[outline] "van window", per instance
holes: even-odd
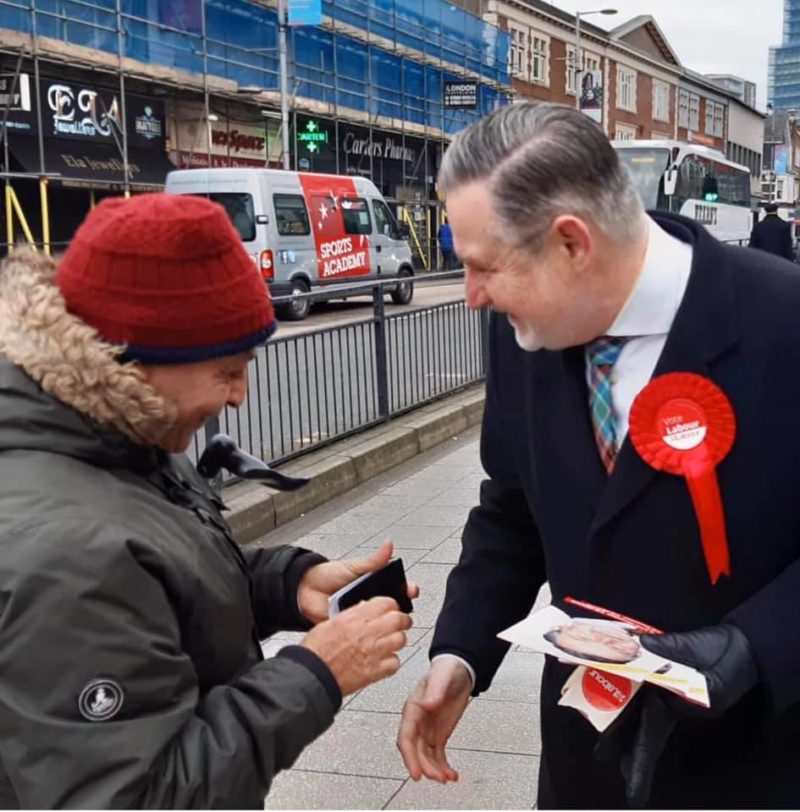
[[[395,220],[390,211],[384,202],[379,200],[372,200],[373,213],[375,220],[377,232],[383,235],[394,238],[397,231]]]
[[[339,201],[343,218],[345,232],[348,234],[370,234],[372,230],[371,223],[367,201],[362,198],[342,197]]]
[[[278,234],[286,236],[301,236],[310,234],[309,219],[303,195],[283,194],[274,194],[273,196]]]
[[[243,241],[248,242],[255,239],[255,222],[253,200],[251,194],[241,193],[208,193],[207,198],[223,206],[230,220],[238,232]]]

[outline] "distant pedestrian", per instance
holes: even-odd
[[[791,224],[779,217],[777,203],[767,203],[764,207],[765,217],[753,226],[749,246],[780,256],[793,261],[794,255],[792,241]]]
[[[442,257],[442,270],[452,270],[457,267],[457,263],[454,248],[454,242],[451,228],[447,220],[444,220],[438,230],[438,237],[440,249]]]

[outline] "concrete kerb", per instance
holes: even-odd
[[[227,489],[222,495],[230,511],[227,516],[235,537],[240,544],[250,543],[277,527],[301,515],[350,489],[479,423],[483,414],[484,386],[480,384],[454,396],[416,410],[400,418],[315,452],[281,467],[283,472],[311,478],[310,484],[294,492],[278,492],[254,483],[239,483]]]

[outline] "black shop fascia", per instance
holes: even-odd
[[[417,137],[320,118],[298,115],[294,144],[296,169],[303,171],[363,176],[371,179],[386,198],[396,198],[403,188],[425,188],[425,179],[432,174],[432,163],[435,159],[435,145]],[[430,152],[426,164],[425,149]]]
[[[126,95],[124,123],[120,91],[88,82],[70,81],[43,77],[33,97],[30,110],[18,110],[9,114],[9,148],[17,170],[34,175],[42,174],[41,157],[44,153],[44,173],[54,183],[70,187],[117,191],[127,188],[143,191],[163,187],[167,172],[174,168],[166,156],[165,147],[166,128],[164,104],[161,99],[132,94]],[[35,106],[37,102],[41,110],[41,133]],[[124,159],[125,151],[123,127],[127,138],[127,167]]]

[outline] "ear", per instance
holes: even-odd
[[[593,252],[594,246],[593,236],[585,221],[573,215],[561,215],[553,221],[551,228],[551,234],[577,268],[583,268]]]

